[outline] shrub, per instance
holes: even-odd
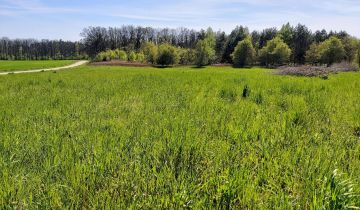
[[[128,59],[127,53],[125,51],[118,49],[115,50],[116,59],[118,59],[122,61],[127,61]]]
[[[251,40],[250,37],[248,37],[242,41],[239,42],[234,51],[232,55],[231,54],[233,61],[235,67],[242,67],[250,65],[252,65],[253,62],[255,58],[255,53],[256,53]]]
[[[109,57],[107,52],[102,52],[98,53],[99,54],[95,57],[95,61],[99,62],[100,61],[107,61],[112,59]]]
[[[136,57],[136,61],[143,63],[145,60],[145,56],[143,52],[141,52],[137,54]]]
[[[285,44],[281,38],[277,37],[267,42],[266,46],[260,50],[260,62],[268,66],[271,65],[282,65],[288,62],[291,52],[291,51],[287,44]]]
[[[180,58],[180,64],[184,65],[188,65],[196,63],[195,62],[196,57],[195,52],[193,49],[181,49],[179,54]]]
[[[154,64],[156,63],[156,61],[158,53],[158,49],[156,45],[154,43],[150,42],[147,42],[142,45],[141,50],[144,54],[144,60],[149,63]]]
[[[130,62],[135,62],[137,58],[136,53],[134,51],[130,51],[132,52],[129,52],[128,59]]]
[[[163,44],[158,47],[158,55],[156,61],[157,64],[163,66],[169,66],[178,64],[179,60],[179,56],[176,48],[173,46],[169,44]]]
[[[251,92],[251,90],[249,86],[247,85],[245,85],[243,90],[242,97],[245,98],[249,97]]]

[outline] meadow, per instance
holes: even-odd
[[[32,60],[30,61],[0,61],[0,72],[14,71],[21,70],[27,70],[42,69],[49,68],[60,67],[68,65],[75,63],[75,61],[71,60]]]
[[[218,67],[196,68],[184,67],[160,69],[152,68],[83,66],[70,71],[47,72],[24,75],[0,75],[0,206],[4,209],[127,209],[337,209],[360,205],[359,197],[360,159],[360,72],[332,74],[326,79],[275,75],[273,70],[256,68],[248,69],[234,69],[230,67]]]

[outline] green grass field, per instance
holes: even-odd
[[[0,72],[14,71],[21,70],[29,70],[38,69],[51,68],[64,66],[69,65],[75,63],[75,61],[71,60],[42,60],[40,61],[0,61]]]
[[[332,75],[328,79],[296,77],[274,75],[272,70],[258,69],[236,69],[225,67],[156,69],[152,68],[98,67],[85,66],[69,71],[39,73],[24,75],[8,75],[0,77],[0,204],[4,209],[101,209],[188,209],[328,209],[360,205],[359,197],[353,197],[360,194],[360,186],[349,183],[359,183],[360,175],[360,73],[343,73]]]

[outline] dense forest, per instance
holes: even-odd
[[[279,29],[275,28],[268,28],[261,31],[251,31],[246,27],[238,26],[228,34],[222,31],[214,32],[211,28],[197,31],[185,28],[171,29],[166,28],[156,29],[148,27],[123,26],[118,28],[90,27],[84,29],[81,34],[82,38],[79,42],[73,42],[58,40],[53,41],[45,40],[39,41],[30,39],[24,40],[12,40],[5,38],[0,39],[0,59],[7,60],[42,59],[81,59],[89,57],[94,59],[105,60],[122,57],[126,60],[156,63],[156,59],[163,60],[169,53],[177,51],[172,61],[163,61],[167,64],[176,63],[185,64],[196,63],[200,65],[205,65],[213,63],[236,63],[241,66],[256,62],[263,65],[278,64],[330,63],[340,60],[355,61],[359,56],[359,40],[344,31],[339,32],[320,30],[313,32],[304,25],[291,26],[288,22]],[[148,53],[153,51],[156,46],[156,58]],[[166,53],[163,58],[159,58],[160,51]],[[337,46],[338,48],[329,51],[328,47]],[[339,56],[332,55],[335,51]],[[326,58],[332,61],[325,62]],[[233,61],[236,56],[237,62]]]
[[[84,49],[82,42],[76,42],[57,40],[41,40],[41,41],[33,39],[17,39],[13,40],[6,38],[0,38],[0,60],[45,60],[54,59],[58,60],[69,59],[82,59],[87,58],[86,53],[83,49]]]

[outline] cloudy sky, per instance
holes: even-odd
[[[306,24],[310,29],[315,30],[324,28],[328,30],[345,30],[355,36],[360,37],[360,0],[186,0],[182,1],[176,0],[139,0],[135,1],[125,0],[38,0],[0,0],[0,37],[19,38],[55,39],[76,40],[80,39],[80,33],[83,28],[89,26],[118,26],[130,24],[135,25],[158,27],[185,27],[197,29],[211,27],[215,30],[220,29],[230,32],[237,25],[248,26],[250,30],[259,30],[269,27],[279,27],[284,23],[289,22],[294,25],[298,23]]]

